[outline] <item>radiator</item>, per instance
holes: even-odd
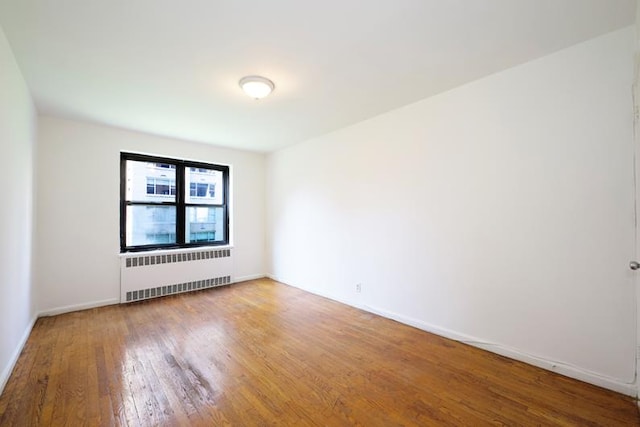
[[[233,270],[232,249],[226,249],[215,249],[197,250],[158,254],[140,253],[125,254],[121,256],[121,291],[120,302],[125,303],[215,287],[233,283]]]

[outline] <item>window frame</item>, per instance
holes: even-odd
[[[121,253],[209,246],[221,246],[228,245],[230,240],[229,229],[230,220],[229,215],[229,166],[182,159],[172,158],[128,152],[121,152],[120,159],[120,249]],[[127,206],[176,206],[176,227],[175,231],[176,239],[175,243],[126,246],[126,232]],[[175,165],[175,197],[174,201],[159,200],[155,201],[126,201],[126,167],[127,161],[137,161],[151,163]],[[187,211],[189,207],[223,208],[224,228],[224,240],[212,242],[186,242],[186,222]],[[186,197],[187,193],[185,173],[190,168],[195,168],[220,171],[222,175],[222,204],[200,203],[186,203]]]

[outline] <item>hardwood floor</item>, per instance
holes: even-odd
[[[223,426],[281,425],[286,426],[325,425],[402,426],[455,425],[640,425],[637,407],[633,399],[421,331],[269,280],[258,280],[226,287],[121,306],[111,306],[39,319],[0,400],[0,426],[194,425]]]

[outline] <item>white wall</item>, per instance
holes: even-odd
[[[208,145],[175,140],[87,123],[40,116],[39,125],[38,177],[37,236],[37,281],[40,312],[55,313],[80,308],[117,302],[119,298],[119,213],[120,151],[130,151],[232,165],[233,216],[232,233],[233,237],[236,281],[265,275],[264,249],[265,221],[264,176],[265,158],[263,154],[218,148]]]
[[[35,316],[35,298],[32,288],[31,272],[32,246],[33,169],[34,154],[36,147],[36,135],[37,115],[28,90],[3,31],[0,27],[0,155],[3,163],[0,169],[0,182],[2,182],[2,193],[0,205],[0,393],[4,386],[13,366],[32,327]]]
[[[621,30],[270,155],[267,162],[268,243],[272,276],[284,282],[432,330],[617,390],[632,394],[635,369],[635,295],[633,275],[626,266],[634,254],[633,156],[631,94],[633,67],[633,29]],[[355,283],[362,283],[362,294],[355,293]]]

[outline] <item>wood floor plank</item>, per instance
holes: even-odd
[[[0,398],[0,425],[175,426],[246,426],[261,425],[330,426],[355,425],[370,426],[549,425],[640,426],[640,418],[634,399],[413,328],[265,279],[127,305],[111,306],[39,319]]]

